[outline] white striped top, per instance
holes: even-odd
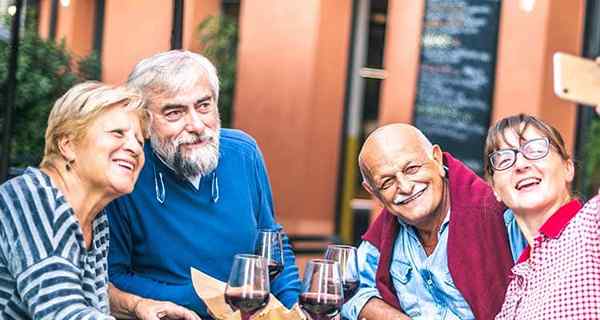
[[[114,319],[109,316],[107,258],[109,240],[108,223],[106,215],[103,210],[94,220],[92,245],[89,249],[85,248],[82,230],[69,204],[47,175],[35,168],[28,168],[23,175],[12,179],[0,186],[0,319]]]

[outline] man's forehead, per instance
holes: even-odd
[[[392,144],[378,143],[372,147],[366,155],[365,153],[364,162],[371,172],[374,173],[379,170],[382,170],[391,166],[401,166],[410,162],[420,162],[428,159],[428,154],[422,146],[414,144]]]
[[[194,86],[189,88],[176,92],[165,93],[156,95],[152,100],[155,107],[160,108],[166,105],[189,105],[201,100],[205,100],[207,98],[214,99],[212,92],[209,87]]]

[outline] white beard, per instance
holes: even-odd
[[[219,148],[220,124],[216,130],[206,128],[201,135],[184,131],[177,137],[174,140],[162,139],[152,132],[150,140],[152,147],[165,162],[179,175],[183,177],[190,178],[201,176],[205,176],[212,172],[217,167],[219,159]],[[206,144],[200,148],[191,150],[186,153],[182,150],[181,144],[202,142],[208,140]]]

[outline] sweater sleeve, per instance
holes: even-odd
[[[164,301],[169,301],[193,310],[202,315],[207,315],[206,307],[202,301],[198,298],[193,288],[191,281],[186,284],[170,284],[154,280],[143,276],[134,272],[131,259],[132,243],[129,217],[126,210],[126,204],[122,198],[111,203],[107,208],[110,226],[110,238],[111,243],[109,253],[109,278],[111,283],[121,290],[130,293],[146,298]]]
[[[53,255],[37,262],[25,269],[16,279],[17,289],[33,319],[62,319],[66,320],[85,319],[109,320],[114,318],[88,305],[85,299],[79,275],[81,271],[69,261],[59,256]]]
[[[2,243],[0,271],[0,281],[6,281],[11,278],[15,280],[16,291],[27,312],[26,318],[39,319],[114,319],[104,312],[92,306],[85,298],[82,276],[83,272],[71,259],[77,258],[67,249],[76,241],[75,226],[69,218],[72,214],[66,202],[57,208],[47,192],[41,187],[34,186],[29,177],[25,177],[28,183],[7,185],[0,191],[0,239]],[[7,299],[2,290],[0,300]],[[20,302],[10,300],[9,305]]]
[[[257,146],[257,154],[255,158],[255,168],[257,183],[259,201],[258,216],[258,225],[262,228],[268,228],[280,230],[283,235],[283,244],[284,268],[281,274],[277,276],[271,284],[271,291],[286,307],[291,308],[298,300],[301,288],[298,268],[296,264],[295,257],[288,236],[283,230],[282,226],[276,222],[273,210],[271,186],[270,185],[268,175],[262,155]]]

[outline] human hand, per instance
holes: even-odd
[[[174,319],[183,320],[202,320],[195,312],[171,302],[163,301],[158,301],[150,299],[145,299],[143,298],[135,304],[134,310],[136,317],[141,320],[176,320]]]

